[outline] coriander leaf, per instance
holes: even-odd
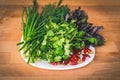
[[[62,47],[57,47],[55,51],[55,52],[57,55],[61,55],[65,52],[64,51]]]
[[[63,60],[67,60],[69,57],[69,55],[63,55],[62,58]]]
[[[54,32],[51,30],[50,29],[47,33],[48,36],[54,36]]]
[[[55,62],[57,62],[61,61],[62,57],[60,56],[56,56],[54,59]]]

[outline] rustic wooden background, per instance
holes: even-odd
[[[96,25],[102,25],[104,26],[104,30],[100,32],[105,38],[106,42],[104,46],[98,47],[96,49],[96,56],[93,62],[86,66],[82,68],[72,70],[62,71],[55,71],[40,69],[31,66],[25,63],[21,57],[19,52],[18,51],[19,47],[15,45],[17,44],[16,43],[20,41],[21,35],[21,12],[24,4],[25,5],[30,5],[32,4],[31,0],[0,0],[0,80],[120,80],[120,0],[64,0],[62,4],[68,4],[71,9],[72,10],[78,7],[79,6],[86,11],[89,16],[89,22],[95,23],[93,24]],[[40,6],[39,7],[39,11],[41,8],[41,4],[43,7],[43,5],[54,2],[56,2],[59,0],[38,0]]]

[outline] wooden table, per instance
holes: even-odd
[[[92,63],[82,68],[72,70],[60,71],[55,71],[40,69],[33,67],[25,63],[20,54],[18,50],[20,48],[15,44],[20,41],[21,37],[21,16],[22,6],[17,5],[15,6],[11,6],[3,5],[1,6],[0,7],[0,80],[120,80],[120,6],[95,6],[97,5],[91,6],[81,6],[81,8],[85,10],[89,16],[89,22],[90,22],[94,23],[94,25],[102,25],[104,26],[104,30],[100,32],[105,38],[106,42],[104,46],[98,47],[96,49],[96,56]],[[74,5],[73,6],[69,6],[72,10],[78,7]],[[38,8],[41,9],[41,7]]]

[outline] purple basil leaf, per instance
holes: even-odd
[[[104,28],[101,26],[99,27],[94,27],[92,31],[92,34],[96,34],[97,33]]]
[[[103,26],[99,26],[96,31],[95,33],[97,34],[98,32],[104,29]]]

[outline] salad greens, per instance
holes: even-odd
[[[49,24],[46,25],[46,28],[47,32],[45,36],[44,35],[44,40],[42,42],[40,47],[41,51],[41,55],[44,55],[45,54],[50,61],[51,62],[53,61],[58,62],[62,60],[68,59],[68,56],[69,58],[71,51],[72,53],[72,49],[73,45],[75,48],[76,46],[80,49],[84,48],[85,47],[84,43],[84,39],[82,38],[83,36],[83,31],[78,32],[76,25],[75,26],[74,21],[71,21],[71,23],[67,23],[65,20],[62,22],[58,24],[55,23],[50,20],[48,21],[50,21]],[[81,46],[79,45],[82,44]]]
[[[34,63],[34,62],[39,60],[40,59],[48,61],[51,63],[54,62],[59,62],[63,60],[67,60],[69,58],[72,51],[72,48],[82,49],[86,47],[88,42],[90,44],[98,45],[99,41],[101,39],[100,35],[98,38],[98,35],[100,34],[95,34],[97,37],[92,36],[88,36],[88,34],[86,30],[84,29],[79,29],[79,26],[75,23],[79,21],[80,21],[85,25],[91,25],[90,23],[86,23],[87,17],[81,16],[84,18],[78,20],[78,17],[76,20],[76,16],[72,18],[73,15],[70,16],[69,13],[71,13],[69,8],[65,5],[61,5],[62,1],[62,0],[59,1],[58,5],[52,4],[47,5],[43,7],[41,13],[38,13],[37,9],[38,5],[36,0],[33,0],[33,6],[31,7],[24,7],[22,15],[22,33],[23,31],[22,41],[17,44],[18,45],[20,45],[20,51],[21,49],[24,53],[24,54],[28,59],[28,63]],[[92,34],[97,33],[98,29],[97,30]],[[83,14],[82,12],[81,14]],[[102,41],[101,43],[103,43]]]

